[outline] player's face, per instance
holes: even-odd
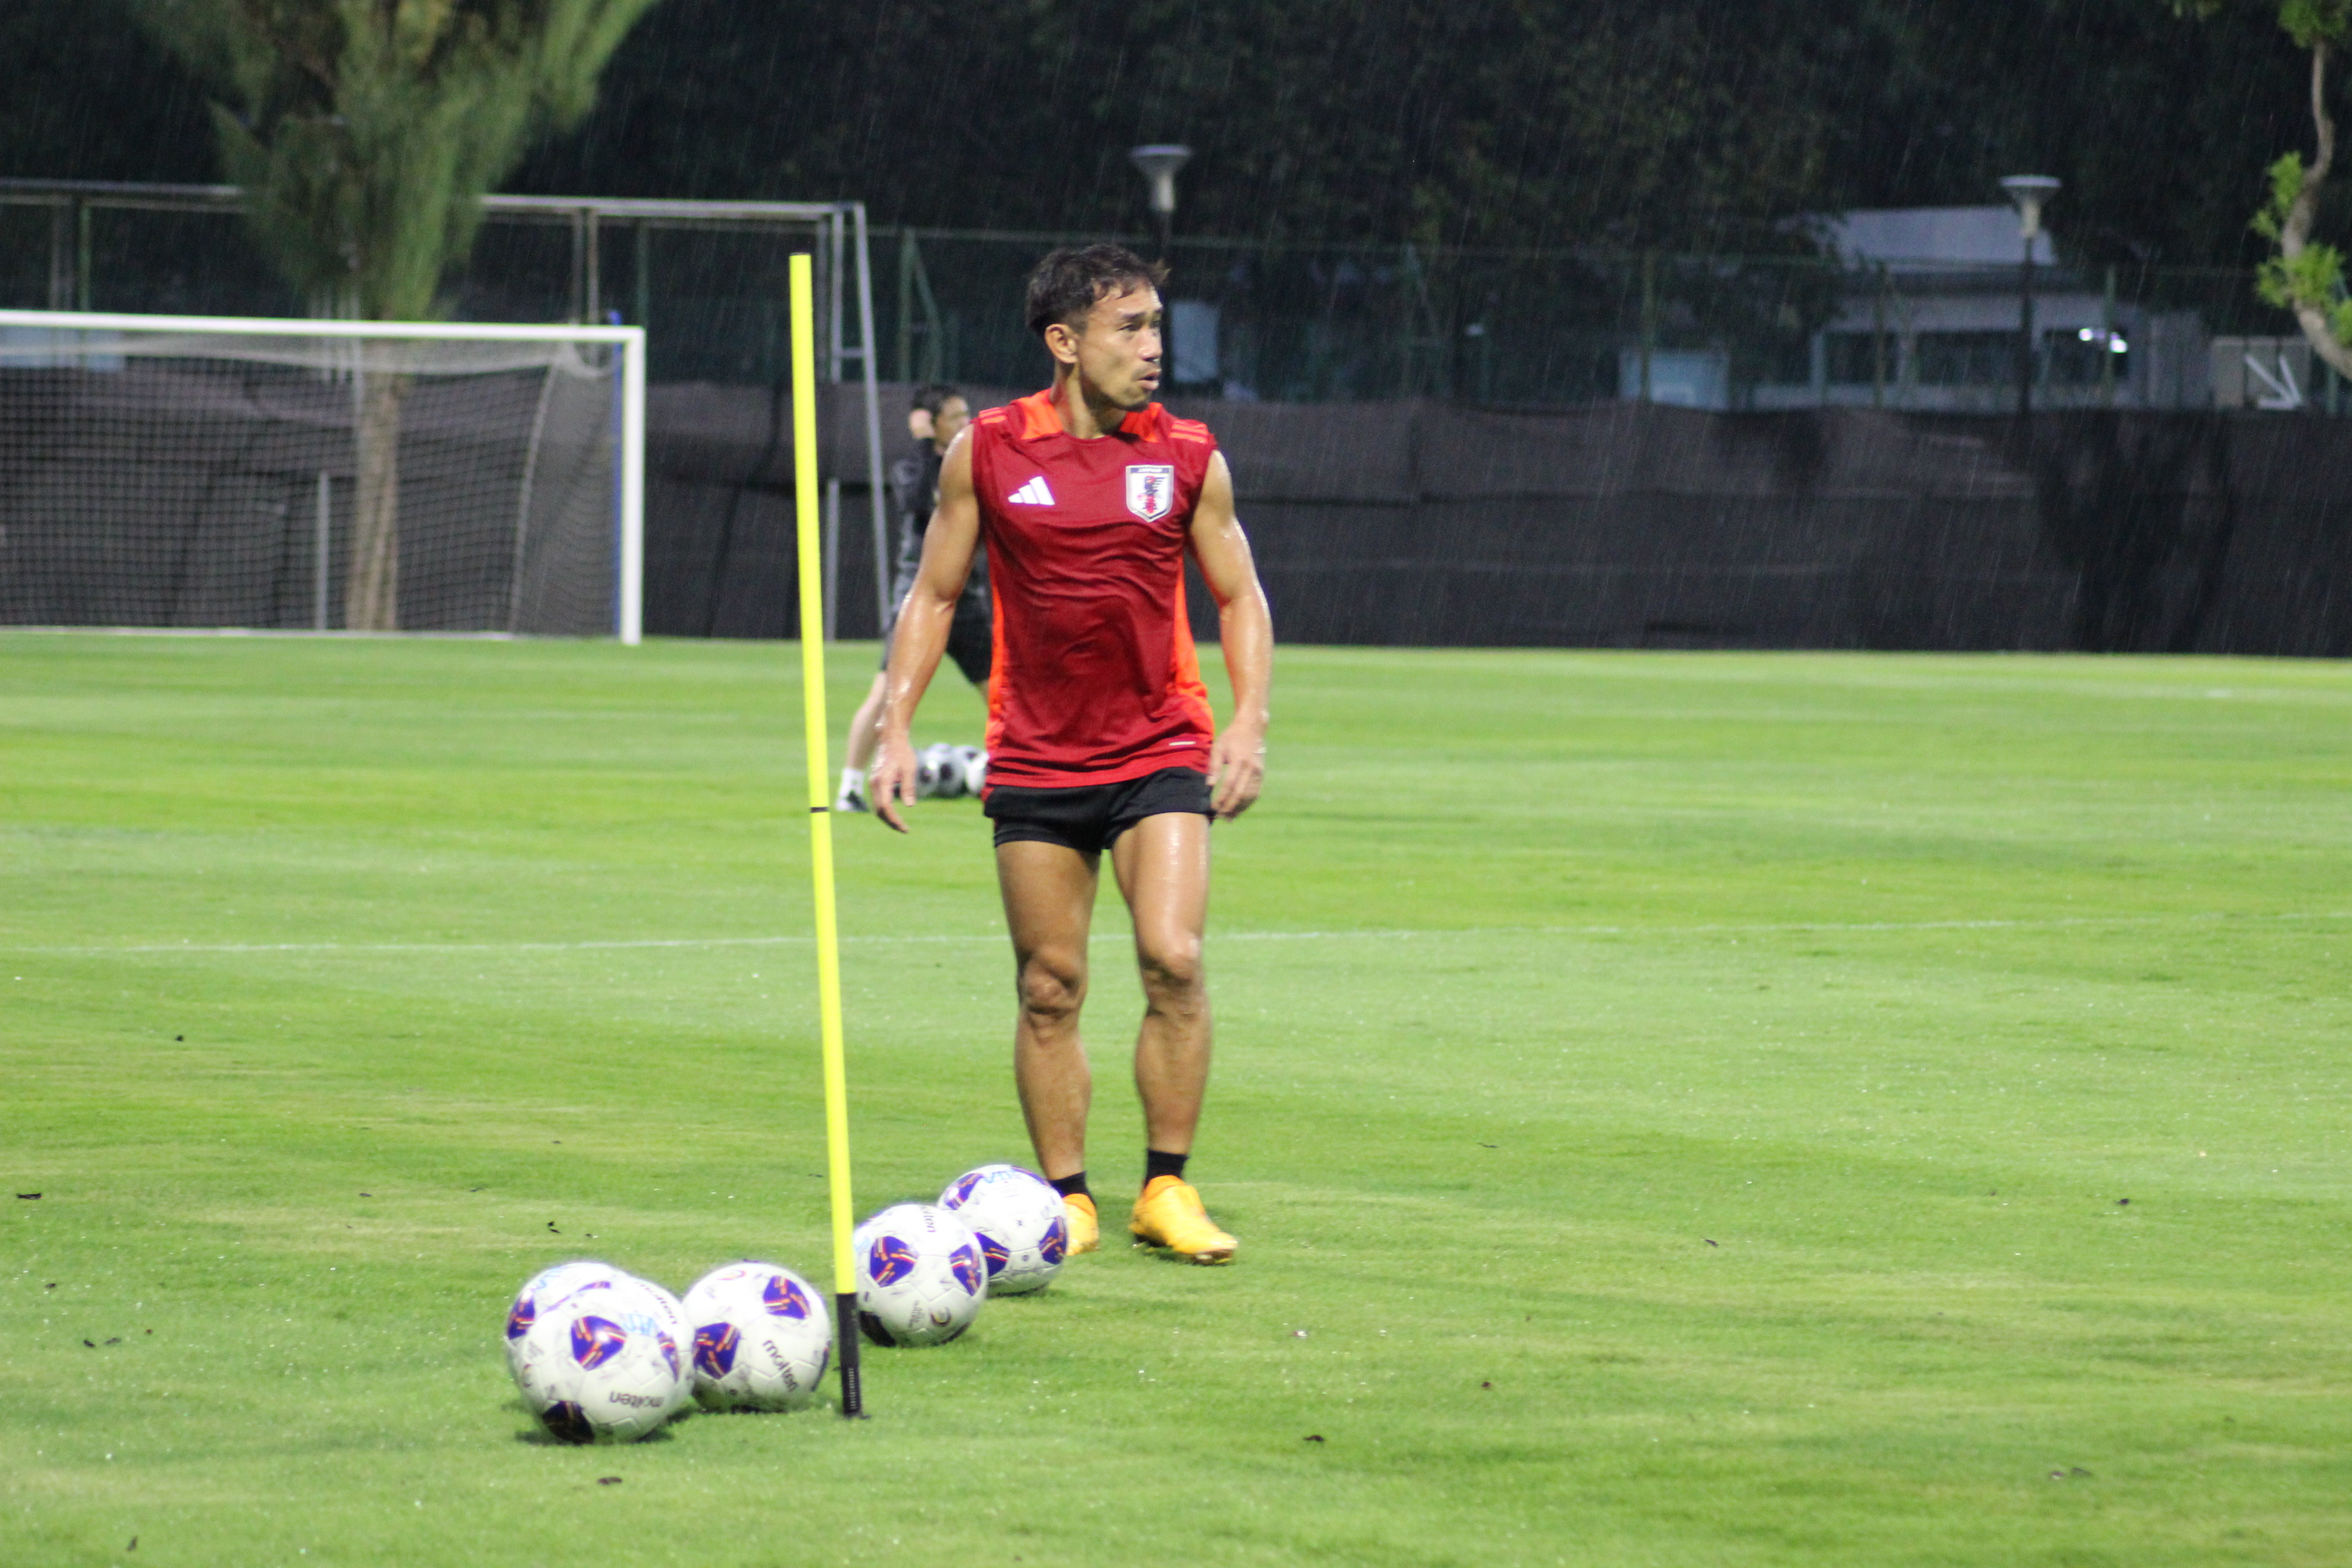
[[[1114,406],[1130,412],[1149,405],[1160,384],[1162,354],[1161,304],[1157,289],[1147,283],[1097,300],[1074,342],[1080,378],[1097,395]]]
[[[937,450],[944,453],[971,419],[968,401],[960,396],[946,398],[931,422],[930,437]]]

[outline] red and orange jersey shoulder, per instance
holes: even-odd
[[[1157,403],[1132,413],[1109,435],[1082,441],[1066,432],[1048,392],[980,415],[972,426],[972,474],[990,563],[995,637],[988,738],[991,785],[1067,787],[1120,782],[1173,765],[1207,770],[1214,721],[1188,629],[1183,577],[1191,521],[1216,446],[1204,424],[1175,418]]]

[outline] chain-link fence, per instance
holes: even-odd
[[[1498,407],[1568,407],[1635,400],[1725,411],[1840,405],[1989,414],[2018,403],[2024,287],[2020,267],[1893,262],[1859,266],[1810,257],[1712,257],[1382,246],[1287,246],[1178,237],[1170,253],[1173,392],[1237,400],[1340,403],[1431,397]],[[648,327],[656,380],[766,385],[782,374],[784,259],[814,236],[784,226],[608,221],[600,228],[554,212],[494,214],[451,295],[461,320],[621,320]],[[2352,399],[2242,270],[2056,265],[2032,276],[2032,399],[2039,407],[2237,407],[2326,413],[2352,406]],[[0,306],[220,314],[305,314],[257,251],[227,192],[205,204],[0,185]],[[1022,279],[1039,254],[1075,237],[941,229],[880,229],[872,234],[879,372],[888,378],[1019,386],[1041,383],[1046,361],[1021,321]]]
[[[1178,239],[1170,287],[1176,388],[1189,394],[1281,402],[1359,402],[1428,396],[1499,407],[1559,407],[1633,399],[1723,410],[1841,405],[1979,413],[2016,406],[2025,278],[2020,266],[1853,265],[1809,257],[1706,258],[1594,252],[1504,252],[1413,247],[1294,247]],[[2250,272],[2228,269],[2040,267],[2032,276],[2032,402],[2038,406],[2341,408],[2352,400],[2310,353],[2289,315],[2259,300]],[[877,234],[884,368],[898,377],[1023,385],[1042,376],[1045,361],[1018,318],[1024,271],[1057,237],[887,229]]]
[[[815,253],[820,306],[820,375],[837,380],[860,353],[854,263],[855,204],[678,203],[492,197],[468,262],[451,281],[448,297],[454,319],[475,321],[663,324],[651,334],[650,373],[663,380],[768,385],[787,374],[786,268],[794,251]],[[331,302],[301,299],[277,276],[254,241],[234,188],[0,180],[0,309],[289,317],[337,313]]]

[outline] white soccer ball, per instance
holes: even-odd
[[[788,1269],[761,1262],[744,1262],[714,1270],[692,1286],[683,1300],[692,1332],[695,1395],[712,1409],[788,1410],[803,1407],[815,1399],[834,1346],[833,1322],[823,1296],[805,1279]]]
[[[551,1434],[567,1442],[631,1442],[660,1427],[691,1395],[690,1348],[678,1337],[671,1308],[644,1281],[625,1276],[586,1285],[541,1308],[523,1336],[515,1381],[525,1401]]]
[[[632,1277],[632,1282],[643,1288],[658,1307],[665,1331],[669,1332],[680,1348],[685,1372],[672,1405],[673,1414],[692,1403],[694,1390],[692,1352],[694,1330],[679,1298],[656,1282],[641,1277]]]
[[[987,1268],[982,1247],[963,1221],[945,1209],[931,1205],[902,1204],[877,1213],[857,1228],[852,1242],[856,1263],[858,1319],[866,1335],[880,1344],[917,1346],[945,1343],[964,1332],[978,1313],[987,1289]]]
[[[539,1314],[578,1289],[592,1283],[605,1283],[631,1277],[616,1267],[596,1260],[581,1259],[560,1263],[541,1271],[525,1283],[511,1303],[505,1328],[505,1348],[510,1375],[520,1372],[522,1342]]]
[[[966,745],[954,748],[962,767],[964,794],[976,798],[982,795],[985,786],[987,753],[980,748]]]
[[[950,743],[938,743],[924,748],[918,757],[918,795],[919,798],[957,799],[966,794],[964,763],[958,748]]]
[[[994,1163],[966,1172],[942,1192],[939,1204],[961,1217],[975,1234],[988,1265],[990,1295],[1024,1294],[1041,1290],[1056,1277],[1066,1257],[1068,1236],[1065,1199],[1047,1181],[1034,1173],[1008,1163]]]

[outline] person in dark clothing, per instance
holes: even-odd
[[[888,604],[892,624],[883,627],[882,666],[887,668],[890,637],[898,610],[918,575],[926,531],[936,504],[943,454],[972,417],[968,400],[952,386],[930,383],[916,389],[908,414],[908,429],[916,440],[911,450],[891,464],[887,476],[896,543]],[[991,672],[992,629],[984,553],[975,560],[973,572],[954,614],[947,653],[973,685],[985,691]],[[885,687],[879,673],[851,723],[836,812],[867,811],[864,779],[877,742]]]

